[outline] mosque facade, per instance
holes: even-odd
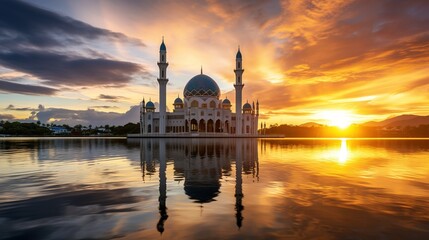
[[[151,101],[146,102],[143,100],[140,105],[140,135],[185,135],[189,134],[214,135],[249,135],[258,135],[259,101],[251,103],[247,102],[242,106],[242,93],[244,85],[242,76],[244,71],[242,63],[242,55],[239,48],[236,55],[235,78],[235,113],[231,110],[232,105],[229,99],[220,99],[221,93],[219,86],[210,76],[203,74],[203,71],[189,80],[185,86],[183,92],[183,98],[178,97],[174,100],[172,112],[167,112],[166,101],[168,77],[167,76],[167,67],[168,67],[166,46],[163,39],[160,47],[158,64],[159,68],[159,77],[157,80],[159,84],[159,111],[155,108],[155,104]]]

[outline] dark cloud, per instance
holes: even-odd
[[[101,105],[103,106],[90,106],[87,108],[94,109],[116,109],[119,107],[113,106]]]
[[[100,94],[98,98],[98,99],[103,100],[118,100],[123,98],[124,97],[118,96],[116,96],[104,94]]]
[[[18,46],[26,46],[45,47],[74,45],[83,43],[88,40],[101,39],[130,42],[136,44],[143,45],[139,40],[130,38],[121,33],[113,32],[105,29],[97,28],[83,22],[46,10],[34,6],[20,1],[12,0],[4,0],[1,2],[0,15],[0,43],[3,47]]]
[[[6,108],[6,110],[21,111],[43,111],[45,109],[43,105],[39,104],[40,105],[36,108],[26,107],[17,107],[11,104]]]
[[[113,86],[121,86],[129,83],[136,74],[148,75],[147,71],[140,65],[129,62],[115,60],[107,54],[86,47],[89,43],[102,40],[107,41],[117,41],[143,45],[139,40],[132,39],[121,33],[113,32],[105,29],[97,28],[83,22],[19,1],[6,0],[1,2],[0,15],[0,65],[10,69],[29,74],[43,80],[45,84],[67,86],[92,86],[96,85]],[[44,95],[52,95],[57,91],[47,87],[23,86],[10,83],[1,83],[4,91],[27,94]],[[81,51],[76,51],[76,47],[81,48]]]
[[[16,118],[12,115],[10,114],[9,114],[0,114],[0,120],[11,120]]]
[[[36,109],[28,107],[24,107],[18,108],[20,107],[15,107],[15,106],[11,104],[5,109],[7,110],[22,111],[32,111],[36,110]]]
[[[127,62],[99,58],[91,59],[79,56],[74,56],[56,52],[29,50],[22,50],[22,51],[6,53],[0,53],[0,64],[6,67],[30,74],[46,81],[50,84],[59,85],[84,86],[99,85],[123,85],[129,82],[134,74],[136,74],[143,70],[138,64]]]
[[[57,94],[58,90],[53,88],[42,86],[31,85],[16,83],[11,82],[0,79],[0,91],[2,92],[6,92],[22,94],[29,95],[52,95]],[[10,79],[13,80],[15,79]]]

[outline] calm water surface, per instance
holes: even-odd
[[[333,140],[243,139],[151,139],[137,140],[115,139],[0,139],[0,239],[239,239],[429,239],[429,140],[355,140],[337,139]]]

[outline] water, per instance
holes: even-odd
[[[0,139],[0,239],[247,239],[429,239],[429,140],[356,140],[336,139],[332,140],[252,139],[151,139],[137,140],[115,139],[17,139]]]

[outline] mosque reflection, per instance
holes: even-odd
[[[144,182],[146,176],[156,174],[156,164],[159,163],[159,210],[160,218],[157,225],[157,229],[161,234],[164,230],[164,223],[168,220],[167,197],[167,179],[166,174],[167,166],[167,162],[173,161],[174,167],[174,181],[184,181],[184,192],[192,202],[199,204],[203,204],[215,201],[219,194],[221,194],[221,178],[235,175],[235,212],[236,224],[239,229],[242,225],[244,208],[242,201],[244,195],[242,185],[243,184],[242,175],[251,175],[257,181],[259,180],[258,143],[256,139],[203,139],[140,139],[142,177]],[[233,174],[233,169],[235,165],[235,174]]]

